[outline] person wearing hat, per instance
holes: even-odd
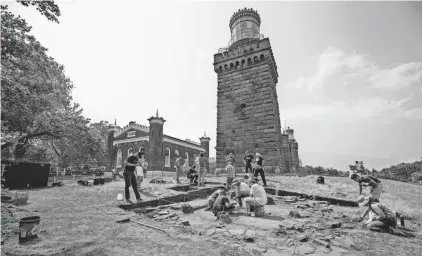
[[[233,164],[235,163],[235,157],[233,153],[228,153],[230,154],[226,157],[226,161],[227,163],[230,162]]]
[[[247,197],[249,196],[250,188],[247,184],[239,179],[235,179],[234,181],[233,179],[233,186],[235,187],[235,191],[236,193],[235,198],[238,202],[240,207],[243,207],[242,199]]]
[[[222,189],[219,194],[213,206],[213,212],[215,216],[217,216],[219,212],[228,211],[230,211],[234,209],[235,205],[235,203],[231,203],[229,199],[226,194],[227,193],[225,189]]]
[[[259,173],[261,177],[263,182],[264,186],[268,186],[267,185],[264,172],[263,165],[263,158],[260,153],[256,153],[255,163],[254,172],[254,177],[258,177],[258,175]]]
[[[389,232],[391,227],[395,229],[397,225],[397,221],[395,213],[382,204],[374,201],[374,199],[369,196],[365,196],[361,195],[358,199],[359,206],[366,206],[367,208],[362,215],[358,221],[363,221],[368,211],[372,211],[375,215],[373,218],[368,220],[366,224],[369,230],[373,231],[382,232]]]
[[[231,161],[229,161],[225,169],[225,171],[227,175],[226,183],[226,187],[227,189],[231,186],[232,182],[235,178],[236,174],[235,169],[235,167],[233,166]]]
[[[137,153],[132,155],[127,158],[124,164],[125,164],[125,169],[123,174],[125,179],[125,198],[127,203],[131,203],[130,198],[129,188],[131,185],[133,189],[137,200],[138,202],[142,201],[138,189],[137,178],[135,174],[135,172],[136,166],[140,166],[139,159],[142,157],[140,152]]]
[[[379,201],[380,199],[381,194],[382,190],[382,185],[380,180],[370,175],[361,175],[354,173],[352,174],[351,174],[350,178],[359,184],[359,195],[362,195],[362,187],[366,187],[370,186],[370,196],[375,199]]]
[[[250,182],[254,184],[251,187],[249,197],[244,198],[244,201],[246,205],[246,215],[250,216],[250,206],[262,206],[266,205],[267,201],[267,197],[265,189],[257,182],[259,182],[258,178],[254,177]]]

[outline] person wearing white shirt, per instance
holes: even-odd
[[[143,168],[141,167],[142,163],[142,160],[140,159],[139,158],[138,163],[139,165],[136,166],[135,171],[136,178],[138,187],[138,191],[142,190],[141,189],[141,184],[144,178]]]
[[[267,197],[265,189],[259,184],[257,183],[259,182],[258,178],[253,178],[251,181],[252,185],[250,191],[250,196],[245,198],[244,201],[246,205],[246,213],[249,217],[250,213],[250,206],[262,206],[266,205],[267,201]]]
[[[236,198],[238,202],[240,207],[243,207],[242,199],[247,197],[249,196],[250,188],[246,183],[238,179],[234,179],[236,180],[233,180],[233,185],[235,188],[236,195],[235,196],[235,200]]]

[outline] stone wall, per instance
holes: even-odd
[[[284,155],[281,140],[281,130],[279,110],[276,86],[278,76],[275,63],[270,44],[268,39],[250,42],[224,53],[214,54],[214,67],[218,75],[217,112],[217,168],[225,167],[225,158],[231,151],[237,156],[236,167],[243,167],[242,159],[246,150],[252,153],[258,152],[262,154],[265,160],[264,165],[268,168],[285,168],[282,164]]]

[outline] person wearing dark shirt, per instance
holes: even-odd
[[[139,158],[141,157],[139,152],[135,154],[128,157],[125,162],[125,169],[123,174],[125,179],[125,194],[126,202],[129,203],[133,203],[130,199],[129,187],[132,186],[133,189],[138,203],[139,201],[140,203],[141,199],[140,194],[139,194],[137,181],[135,173],[136,166],[141,164],[138,163]]]
[[[187,174],[187,178],[191,179],[190,180],[190,183],[197,183],[198,177],[198,175],[196,171],[196,167],[197,166],[193,165],[190,170],[189,170]]]
[[[263,165],[263,157],[259,154],[261,153],[256,153],[255,163],[254,172],[254,177],[258,177],[258,175],[259,173],[262,179],[262,183],[263,181],[264,186],[268,186],[267,185],[264,172]]]
[[[245,154],[245,156],[243,160],[244,160],[245,168],[245,172],[248,173],[249,169],[252,174],[252,168],[251,164],[253,160],[253,156],[246,151]]]
[[[215,216],[217,216],[219,212],[226,211],[230,211],[234,209],[235,205],[235,203],[230,203],[230,201],[228,197],[226,195],[226,190],[222,189],[224,190],[221,190],[219,195],[216,200],[213,207],[213,212]]]

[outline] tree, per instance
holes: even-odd
[[[60,15],[60,10],[58,6],[53,2],[55,1],[23,1],[17,0],[19,3],[27,7],[30,5],[35,6],[38,11],[49,20],[54,22],[59,23],[58,18]]]
[[[34,155],[34,147],[45,150],[49,147],[61,162],[72,158],[84,156],[83,159],[97,158],[98,155],[104,155],[103,142],[93,128],[88,126],[90,120],[82,117],[82,111],[76,103],[72,104],[71,92],[73,85],[71,81],[64,73],[64,67],[47,55],[47,50],[30,34],[31,28],[24,19],[15,16],[6,9],[8,8],[2,5],[1,10],[1,29],[2,33],[1,42],[1,63],[2,79],[1,94],[2,104],[1,115],[2,123],[1,127],[2,137],[1,149],[7,149],[19,142],[17,147],[19,155],[24,156],[30,154]],[[31,152],[25,153],[30,148]]]

